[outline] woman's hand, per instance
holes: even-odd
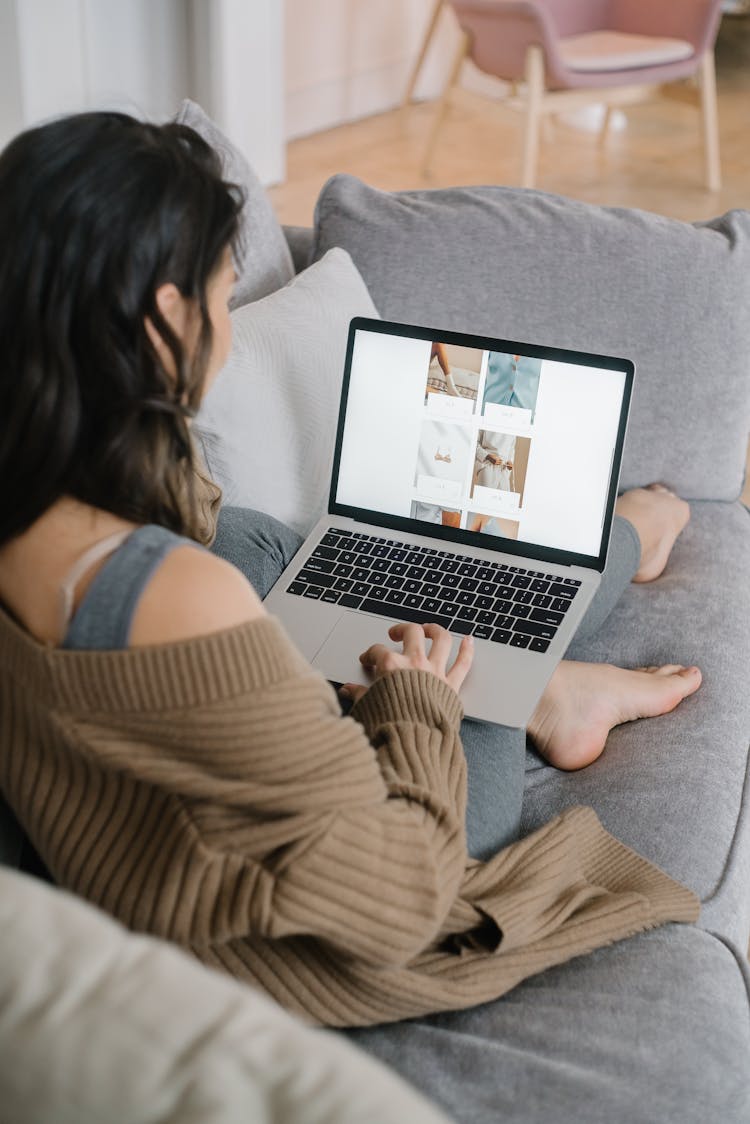
[[[360,661],[375,679],[397,670],[423,670],[434,674],[458,692],[472,664],[474,651],[473,638],[466,635],[462,639],[455,659],[449,669],[448,660],[452,645],[452,636],[444,627],[431,623],[420,625],[409,623],[401,623],[392,626],[388,632],[392,640],[403,643],[403,651],[399,652],[382,644],[374,644],[359,657]],[[369,689],[361,685],[349,683],[342,686],[341,692],[355,702]],[[429,653],[426,646],[426,639],[431,641]]]

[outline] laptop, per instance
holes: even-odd
[[[598,587],[606,561],[634,374],[632,361],[557,348],[356,317],[349,331],[328,508],[269,594],[265,606],[279,618],[306,658],[332,682],[369,683],[358,656],[376,641],[395,646],[386,633],[395,621],[438,622],[454,635],[453,657],[463,634],[475,636],[475,659],[460,693],[468,718],[524,728]]]

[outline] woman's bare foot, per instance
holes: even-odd
[[[560,770],[577,770],[593,762],[603,751],[609,731],[615,726],[628,721],[668,713],[700,686],[702,676],[698,668],[672,665],[627,671],[612,665],[561,661],[539,703],[528,728],[529,735],[542,756]]]
[[[616,502],[615,511],[633,524],[641,541],[641,562],[633,582],[650,582],[663,572],[676,539],[689,521],[690,511],[688,504],[662,485],[653,484],[645,488],[636,488],[624,493]]]

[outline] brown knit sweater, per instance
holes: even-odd
[[[467,858],[464,827],[467,770],[458,734],[462,706],[452,689],[426,672],[404,671],[379,679],[345,719],[333,690],[302,658],[273,617],[186,642],[112,652],[71,652],[42,647],[0,610],[0,787],[57,882],[87,898],[131,927],[178,942],[205,962],[259,987],[308,1021],[337,1026],[363,1025],[474,1005],[501,995],[527,976],[577,955],[669,920],[693,921],[699,913],[695,896],[610,836],[590,809],[574,808],[484,864]]]

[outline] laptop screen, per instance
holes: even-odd
[[[332,511],[373,519],[373,513],[386,517],[383,524],[508,552],[603,567],[617,486],[633,373],[630,361],[361,319],[351,322],[332,489]]]

